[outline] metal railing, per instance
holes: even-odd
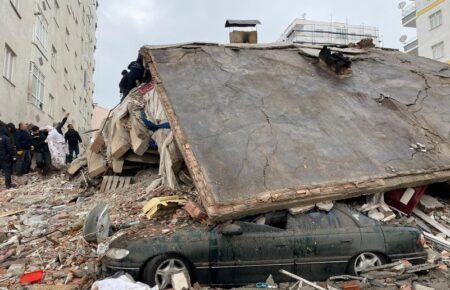
[[[408,5],[402,10],[402,17],[404,18],[414,12],[414,15],[416,11],[416,7],[415,3],[412,3]]]
[[[419,40],[415,39],[413,40],[404,46],[404,51],[407,52],[414,49],[418,47],[418,41]]]

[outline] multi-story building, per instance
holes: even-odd
[[[2,70],[2,76],[0,80],[0,120],[6,123],[11,122],[16,124],[21,121],[41,126],[53,124],[60,121],[66,112],[70,113],[69,121],[80,131],[89,130],[93,107],[93,95],[94,51],[96,46],[97,6],[97,0],[0,0],[0,7],[0,63]]]
[[[408,4],[401,2],[402,12],[402,23],[404,27],[415,28],[417,36],[404,44],[404,48],[405,52],[429,58],[435,59],[439,61],[450,63],[450,0],[416,0]]]
[[[366,26],[362,25],[351,25],[344,23],[334,22],[314,21],[303,19],[295,19],[287,28],[280,37],[280,41],[287,42],[309,44],[332,45],[346,45],[350,43],[356,43],[365,38],[372,38],[375,45],[379,46],[379,31],[377,27]]]

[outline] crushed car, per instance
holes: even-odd
[[[292,215],[286,211],[268,213],[262,216],[250,217],[206,228],[192,228],[169,235],[146,237],[138,234],[132,237],[122,236],[113,241],[103,260],[103,270],[109,274],[121,271],[127,272],[135,278],[152,286],[158,285],[161,290],[171,286],[171,275],[181,272],[187,274],[191,282],[216,286],[237,286],[264,281],[271,274],[277,282],[289,282],[290,278],[278,272],[283,269],[312,281],[322,281],[333,275],[349,274],[357,275],[366,269],[402,259],[408,260],[414,264],[424,263],[427,257],[424,247],[425,241],[419,229],[412,227],[384,225],[356,211],[344,204],[337,204],[328,212],[315,209],[301,215]]]

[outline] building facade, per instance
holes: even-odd
[[[359,25],[350,25],[345,23],[335,22],[315,21],[303,19],[295,19],[282,34],[280,41],[284,42],[310,44],[329,45],[346,45],[350,43],[356,43],[365,38],[372,38],[376,46],[380,45],[378,28],[369,26]]]
[[[404,44],[404,51],[410,53],[448,63],[450,64],[450,0],[416,0],[403,7],[402,12],[402,22],[403,26],[415,29],[417,37],[412,39]]]
[[[93,115],[92,114],[91,125],[91,130],[94,131],[93,134],[94,139],[98,134],[99,130],[102,130],[101,126],[104,120],[108,117],[109,109],[103,107],[98,105],[99,104],[94,104]]]
[[[0,81],[0,120],[7,123],[12,122],[16,124],[21,121],[35,124],[39,126],[51,125],[60,121],[66,112],[70,113],[69,121],[79,131],[89,130],[93,107],[93,94],[94,53],[96,45],[97,9],[97,0],[1,0],[0,5],[0,50],[0,63],[2,70],[2,77]]]

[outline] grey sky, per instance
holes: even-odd
[[[118,83],[120,79],[120,73],[137,55],[139,48],[146,44],[162,44],[194,41],[227,42],[227,30],[223,27],[226,19],[260,19],[262,24],[258,29],[260,42],[271,42],[276,41],[283,31],[294,18],[300,18],[304,12],[307,19],[329,21],[331,17],[335,21],[378,26],[385,47],[400,48],[399,37],[403,34],[415,34],[411,30],[403,28],[401,24],[401,11],[397,8],[398,0],[235,0],[224,1],[211,0],[100,0],[98,12],[97,50],[95,55],[96,61],[96,69],[94,77],[95,87],[94,100],[101,105],[110,108],[117,104],[119,100]]]

